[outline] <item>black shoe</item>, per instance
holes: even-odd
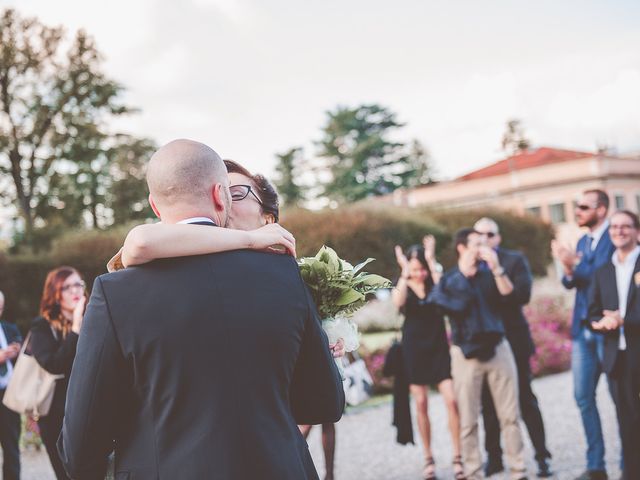
[[[606,471],[598,470],[587,470],[582,474],[574,480],[608,480],[608,477]]]
[[[544,478],[551,477],[553,473],[551,470],[549,465],[546,459],[541,459],[537,461],[538,469],[537,477]]]
[[[502,461],[499,459],[495,459],[489,458],[486,463],[484,469],[484,473],[486,477],[499,473],[504,471],[504,467]]]

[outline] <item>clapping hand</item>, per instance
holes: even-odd
[[[553,257],[559,261],[562,265],[566,275],[572,275],[574,267],[580,259],[580,255],[576,254],[573,250],[556,240],[551,241],[551,249]]]
[[[496,270],[500,266],[499,261],[497,254],[494,249],[487,246],[481,246],[479,250],[479,258],[487,263],[488,268],[492,271]]]
[[[404,254],[402,248],[396,244],[395,251],[396,260],[401,270],[401,277],[405,279],[409,277],[409,262],[407,258]]]
[[[425,253],[425,260],[428,262],[435,261],[435,256],[436,240],[434,236],[429,234],[423,237],[423,245]]]
[[[18,355],[20,351],[21,346],[20,343],[14,342],[9,345],[8,346],[6,350],[7,354],[7,357],[12,360],[16,358]]]
[[[624,324],[624,321],[621,316],[618,310],[613,311],[609,310],[604,310],[602,319],[596,322],[592,322],[592,328],[596,330],[603,331],[610,331],[615,330]]]
[[[296,257],[296,240],[292,234],[278,224],[268,224],[264,226],[248,232],[251,240],[250,245],[250,249],[261,250],[265,250],[271,252],[286,253]]]
[[[78,302],[73,312],[72,329],[73,333],[79,334],[80,332],[84,314],[87,297],[83,295]]]

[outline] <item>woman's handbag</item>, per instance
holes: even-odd
[[[32,416],[35,420],[48,414],[54,394],[56,381],[65,375],[55,375],[47,372],[27,350],[30,338],[28,333],[14,367],[13,372],[3,398],[3,404],[10,409],[18,413]]]
[[[363,403],[371,397],[373,388],[373,380],[369,372],[363,359],[354,351],[352,353],[354,360],[344,367],[344,374],[345,378],[343,382],[346,403],[353,406]]]

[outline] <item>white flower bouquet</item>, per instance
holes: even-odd
[[[331,343],[335,343],[338,339],[342,338],[345,344],[345,351],[350,352],[356,350],[359,346],[357,326],[351,319],[352,315],[365,304],[368,296],[378,290],[391,287],[391,282],[382,276],[361,271],[365,266],[375,259],[370,258],[354,266],[339,257],[333,249],[323,246],[314,257],[305,257],[298,260],[301,274],[310,291],[322,319],[322,325]]]

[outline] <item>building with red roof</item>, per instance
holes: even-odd
[[[542,147],[522,152],[466,174],[453,180],[394,192],[390,197],[395,205],[420,206],[439,208],[465,208],[494,207],[507,209],[523,215],[528,214],[535,215],[550,223],[562,225],[573,224],[574,220],[573,210],[574,203],[583,190],[598,188],[609,193],[613,209],[626,208],[636,212],[640,211],[640,156],[622,156],[601,152],[597,153]]]

